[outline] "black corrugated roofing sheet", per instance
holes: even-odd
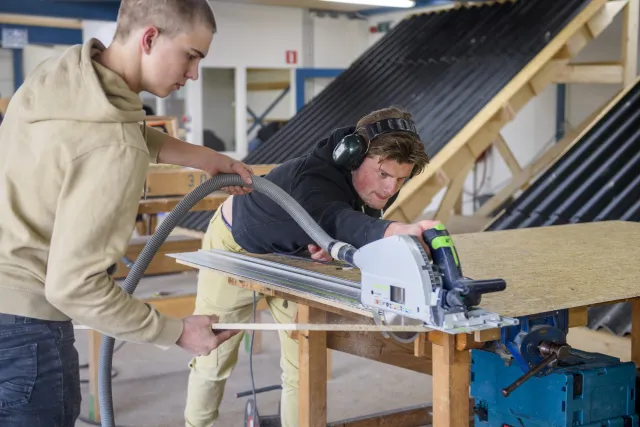
[[[636,84],[586,133],[554,164],[497,217],[485,231],[514,229],[565,224],[612,220],[640,221],[640,84]],[[619,335],[627,334],[631,328],[631,313],[630,302],[613,305],[594,307],[589,310],[589,326],[593,329],[603,328]]]
[[[427,153],[432,157],[454,136],[519,72],[564,28],[589,1],[585,0],[519,0],[514,2],[492,3],[412,16],[399,23],[370,48],[299,112],[265,144],[248,155],[244,160],[249,163],[279,163],[307,153],[315,142],[325,136],[334,128],[355,124],[359,118],[374,110],[394,105],[406,108],[412,113],[418,130],[425,143]]]
[[[299,112],[265,144],[248,155],[243,161],[252,164],[282,163],[287,160],[307,153],[318,140],[326,136],[332,129],[353,124],[369,112],[392,105],[404,107],[412,113],[418,130],[426,146],[426,151],[431,158],[455,135],[580,12],[589,0],[520,0],[513,2],[491,3],[413,16],[399,23],[370,48]],[[189,215],[179,226],[205,232],[211,214],[198,213]]]

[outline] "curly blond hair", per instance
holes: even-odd
[[[422,172],[429,162],[429,158],[425,151],[424,145],[419,137],[403,131],[392,132],[381,135],[369,142],[368,156],[380,156],[380,160],[394,160],[400,163],[414,163],[413,175],[416,175]],[[411,121],[412,117],[409,112],[399,107],[394,106],[374,111],[361,118],[358,122],[356,126],[360,135],[367,140],[367,134],[363,127],[384,119],[397,118]]]

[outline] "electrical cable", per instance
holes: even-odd
[[[253,399],[254,414],[258,414],[257,397],[254,378],[253,367],[252,362],[253,350],[254,338],[255,330],[252,330],[251,333],[250,345],[249,354],[249,366],[252,389]],[[252,322],[255,323],[256,321],[256,292],[254,289],[253,294],[253,308],[252,306],[253,315]],[[258,419],[259,421],[259,414]]]

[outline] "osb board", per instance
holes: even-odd
[[[454,241],[460,257],[464,275],[474,279],[504,278],[508,289],[499,293],[484,295],[481,306],[487,310],[514,317],[540,313],[553,310],[587,306],[640,297],[640,224],[633,222],[610,221],[512,230],[472,233],[456,235]],[[346,270],[338,269],[338,265],[329,265],[274,255],[259,256],[282,263],[350,280],[359,281],[360,275],[357,269]]]

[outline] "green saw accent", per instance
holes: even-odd
[[[431,243],[433,250],[437,250],[438,249],[447,247],[451,249],[456,265],[459,266],[459,260],[453,242],[452,238],[449,236],[440,236],[433,239]]]
[[[442,231],[446,230],[446,229],[445,225],[440,223],[441,224],[437,224],[434,228],[437,230]]]

